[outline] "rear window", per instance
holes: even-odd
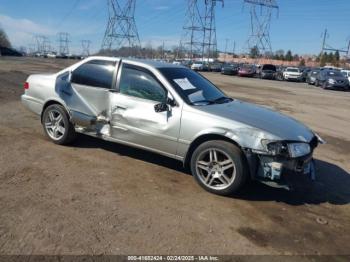
[[[92,60],[80,66],[72,72],[72,77],[71,82],[74,83],[89,86],[110,89],[112,86],[113,76],[115,68],[115,62],[111,61],[99,60]]]

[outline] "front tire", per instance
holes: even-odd
[[[212,140],[204,143],[197,147],[195,151],[193,152],[190,165],[192,174],[201,187],[212,193],[220,195],[231,195],[243,187],[248,178],[248,171],[244,159],[243,154],[239,148],[233,144],[225,141],[217,140]]]
[[[47,107],[44,112],[42,122],[45,133],[50,140],[57,144],[61,145],[65,145],[71,143],[76,137],[76,133],[73,124],[69,120],[68,114],[63,106],[56,104],[54,104]]]

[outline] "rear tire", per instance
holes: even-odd
[[[63,145],[69,144],[69,143],[73,142],[76,137],[76,133],[73,124],[69,120],[69,116],[64,107],[58,104],[54,104],[47,107],[44,112],[42,122],[43,127],[45,133],[50,140],[56,144]]]
[[[249,176],[248,168],[245,163],[242,151],[238,147],[231,143],[219,140],[214,140],[205,142],[196,148],[192,155],[190,164],[191,172],[195,179],[201,187],[210,192],[215,194],[227,196],[237,192],[244,186]]]

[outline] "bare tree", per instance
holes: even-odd
[[[4,47],[11,48],[11,44],[6,33],[5,32],[1,27],[0,29],[0,47]]]

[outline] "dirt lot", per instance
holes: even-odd
[[[350,92],[325,91],[305,84],[241,78],[211,73],[204,74],[232,97],[275,108],[306,123],[329,142],[316,150],[317,179],[316,183],[306,185],[307,190],[295,192],[271,188],[258,183],[251,184],[242,195],[234,197],[220,197],[203,191],[182,167],[181,163],[154,154],[83,136],[72,146],[67,147],[54,145],[44,135],[38,117],[26,110],[20,103],[23,83],[28,75],[37,72],[54,72],[73,62],[67,60],[57,61],[53,60],[0,58],[0,254],[349,254],[350,226]]]

